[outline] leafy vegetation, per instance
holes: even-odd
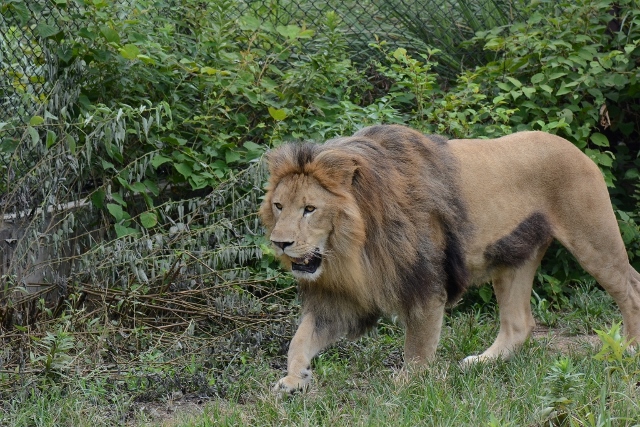
[[[486,31],[520,21],[525,15],[526,2],[518,0],[503,1],[497,0],[475,1],[464,0],[437,2],[408,2],[396,0],[378,0],[381,9],[387,11],[405,32],[403,39],[407,39],[406,48],[413,52],[423,52],[429,49],[438,49],[438,62],[436,68],[440,76],[454,80],[461,71],[485,64],[491,60],[491,52],[486,52],[469,42],[478,31]]]

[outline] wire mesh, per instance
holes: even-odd
[[[518,12],[521,2],[517,0],[477,0],[473,1],[447,0],[328,0],[321,2],[310,2],[298,0],[259,0],[254,2],[237,1],[233,10],[234,18],[250,13],[263,21],[278,25],[296,24],[316,28],[329,12],[334,13],[343,21],[342,30],[348,38],[354,61],[365,62],[379,53],[369,45],[377,39],[418,50],[430,45],[445,48],[442,57],[446,62],[458,60],[461,65],[475,65],[473,60],[477,53],[461,46],[461,42],[472,37],[476,30],[512,22],[520,17]],[[47,95],[58,80],[56,64],[64,54],[56,43],[56,51],[50,51],[49,38],[61,39],[84,26],[82,20],[61,20],[61,15],[80,16],[82,2],[74,0],[55,2],[47,0],[36,0],[27,2],[8,2],[1,7],[0,29],[0,123],[4,123],[2,148],[9,148],[12,140],[19,137],[20,124],[24,125],[47,103]],[[180,7],[180,1],[174,1],[168,11],[175,13]],[[136,0],[119,0],[121,6],[133,5]],[[201,7],[209,7],[206,1]]]
[[[8,266],[19,258],[31,267],[42,263],[37,241],[50,234],[49,219],[43,219],[57,206],[84,206],[81,202],[87,195],[80,168],[63,172],[64,165],[76,165],[79,152],[48,150],[47,142],[52,132],[78,140],[73,130],[57,118],[76,119],[69,114],[78,106],[87,68],[82,58],[75,58],[70,52],[76,42],[92,44],[86,28],[92,25],[82,0],[15,0],[0,3],[0,136],[0,260],[4,265],[0,272],[11,271]],[[402,46],[420,53],[429,46],[437,46],[443,51],[439,59],[454,68],[473,64],[469,58],[477,58],[472,49],[461,44],[478,29],[504,23],[517,18],[517,0],[325,0],[317,3],[296,0],[230,1],[225,8],[230,23],[244,16],[250,16],[265,25],[280,26],[293,24],[315,29],[328,28],[324,23],[331,12],[342,24],[334,31],[341,31],[347,37],[353,61],[364,65],[382,53],[370,44],[385,40],[392,46]],[[185,8],[184,0],[104,0],[115,22],[131,19],[132,11],[140,7],[149,8],[168,22],[185,23],[192,10]],[[213,8],[222,0],[209,0],[196,4],[202,8]],[[39,211],[44,214],[41,222],[34,221]],[[33,259],[26,263],[28,253]],[[179,31],[193,31],[190,27]]]

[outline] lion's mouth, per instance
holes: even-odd
[[[314,252],[309,254],[304,257],[298,258],[291,258],[292,266],[292,270],[311,274],[316,272],[316,271],[320,266],[322,262],[322,255],[317,252]]]

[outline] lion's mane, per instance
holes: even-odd
[[[339,199],[338,212],[333,212],[333,231],[329,238],[323,273],[317,281],[300,284],[304,311],[312,310],[320,323],[328,316],[342,323],[349,335],[356,336],[374,324],[381,314],[398,314],[407,320],[413,310],[429,298],[439,298],[454,303],[466,289],[468,280],[463,258],[465,240],[470,231],[465,208],[459,196],[456,178],[456,161],[448,150],[447,141],[441,137],[427,136],[402,126],[374,126],[363,129],[352,136],[330,140],[324,144],[305,143],[284,145],[271,152],[268,157],[270,177],[260,214],[269,236],[276,222],[271,208],[271,194],[283,178],[296,174],[311,175],[330,193]]]

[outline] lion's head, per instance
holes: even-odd
[[[276,253],[285,267],[291,270],[296,278],[308,282],[316,281],[333,265],[334,269],[346,253],[359,253],[358,247],[364,243],[364,224],[350,189],[351,180],[357,168],[354,162],[331,150],[320,151],[320,146],[312,144],[285,145],[269,155],[270,180],[266,197],[261,207],[260,214]]]

